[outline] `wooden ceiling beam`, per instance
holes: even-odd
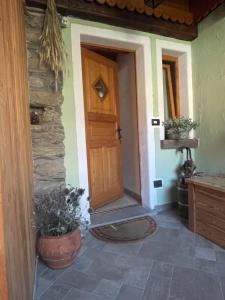
[[[197,24],[198,23],[203,19],[210,13],[214,10],[221,4],[225,2],[224,0],[197,0],[199,1],[194,0],[190,0],[190,9],[194,16],[194,20]]]
[[[121,27],[157,34],[164,36],[171,37],[183,40],[190,41],[194,40],[197,36],[197,28],[196,24],[189,26],[186,25],[164,20],[150,16],[140,14],[136,13],[109,7],[105,5],[101,5],[94,2],[88,2],[84,0],[56,0],[58,11],[64,15],[68,15],[92,21],[95,21]],[[46,0],[26,0],[27,5],[33,7],[46,8]]]

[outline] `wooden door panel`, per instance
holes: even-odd
[[[117,63],[88,50],[82,48],[83,68],[83,74],[85,106],[87,145],[88,158],[89,176],[89,184],[91,200],[91,207],[97,208],[122,196],[123,192],[123,188],[121,172],[121,146],[118,137],[117,130],[119,126],[118,88],[117,67]],[[99,96],[95,86],[100,79],[105,86],[108,93],[103,97]]]
[[[108,145],[113,143],[117,145],[118,141],[117,142],[118,138],[117,135],[116,126],[115,122],[95,122],[91,121],[88,126],[89,130],[89,139],[90,147],[94,146],[99,145],[99,143]]]
[[[117,111],[116,110],[115,96],[116,97],[114,89],[110,89],[110,85],[111,86],[115,84],[114,72],[115,68],[114,61],[111,67],[102,63],[95,61],[93,57],[87,54],[87,57],[85,63],[85,73],[86,79],[89,84],[89,89],[85,90],[86,100],[86,106],[87,112],[107,114],[116,115]],[[95,86],[100,79],[104,82],[107,92],[106,96],[101,100],[100,100],[96,90]]]
[[[120,168],[118,168],[118,164],[119,162],[120,165],[120,161],[118,162],[118,156],[119,158],[118,148],[114,146],[110,147],[105,147],[104,150],[104,168],[106,173],[107,171],[107,175],[105,178],[105,189],[109,194],[108,196],[113,198],[116,196],[121,194],[122,192],[121,179],[122,181],[121,175]]]

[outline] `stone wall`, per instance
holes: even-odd
[[[31,111],[37,112],[40,118],[40,125],[31,125],[32,129],[33,159],[34,191],[36,195],[44,191],[49,191],[65,182],[64,154],[64,146],[63,142],[64,138],[64,130],[61,119],[61,106],[63,101],[62,90],[62,77],[58,81],[58,92],[55,92],[54,75],[48,68],[40,64],[39,53],[40,41],[40,37],[44,19],[44,16],[42,12],[27,9],[26,14],[26,25],[27,47],[28,61],[29,83],[30,105]]]

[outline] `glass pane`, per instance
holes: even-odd
[[[95,83],[94,87],[98,95],[101,99],[105,97],[107,95],[108,91],[107,87],[103,80],[101,78]]]

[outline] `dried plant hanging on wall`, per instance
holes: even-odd
[[[61,26],[60,19],[58,15],[55,0],[47,0],[47,5],[43,29],[41,37],[40,59],[41,63],[43,63],[51,68],[55,75],[55,86],[56,92],[58,89],[58,80],[59,72],[63,71],[64,63],[64,46],[62,36]]]

